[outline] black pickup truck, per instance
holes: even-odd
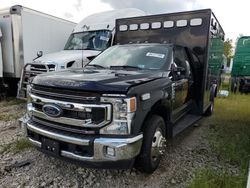
[[[22,123],[31,142],[45,153],[75,161],[79,161],[87,167],[106,168],[131,168],[135,162],[139,168],[148,173],[153,172],[157,167],[164,151],[166,141],[191,125],[205,114],[211,115],[218,85],[219,78],[212,75],[209,65],[213,60],[213,56],[209,57],[210,43],[215,38],[223,43],[224,33],[219,23],[211,11],[211,9],[197,11],[129,18],[117,20],[115,40],[117,45],[109,48],[94,59],[83,69],[71,70],[44,74],[35,77],[28,88],[28,95],[27,114]]]

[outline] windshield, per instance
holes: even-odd
[[[169,50],[169,46],[165,45],[125,45],[123,46],[115,46],[111,47],[98,56],[87,65],[88,66],[92,66],[98,68],[126,68],[147,69],[155,70],[161,69],[166,66],[168,67],[170,63],[167,63]]]
[[[67,50],[98,50],[102,51],[109,47],[111,43],[112,34],[111,31],[105,30],[99,30],[97,31],[90,31],[78,33],[72,33],[69,38],[66,44],[64,49]]]

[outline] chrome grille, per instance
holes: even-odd
[[[96,103],[100,101],[100,97],[101,95],[97,93],[92,93],[79,91],[75,91],[64,89],[52,88],[41,86],[33,85],[32,90],[31,88],[31,93],[37,96],[43,97],[45,98],[58,100],[70,102],[74,102],[79,103],[79,102],[84,103],[91,103],[95,102]]]
[[[95,134],[97,133],[96,130],[90,130],[89,128],[85,128],[74,126],[67,125],[58,123],[56,123],[46,120],[35,117],[32,117],[32,121],[38,124],[48,127],[53,128],[57,130],[60,130],[74,133],[85,134]]]
[[[110,123],[111,119],[111,111],[112,109],[111,104],[87,104],[72,102],[67,102],[59,100],[51,99],[38,96],[32,93],[30,94],[31,100],[33,105],[32,116],[38,119],[65,125],[68,126],[84,128],[99,128],[104,126],[109,123]],[[61,116],[59,117],[52,117],[47,115],[43,112],[42,107],[42,106],[46,104],[54,104],[62,108],[63,112]]]
[[[102,122],[105,118],[105,109],[100,107],[94,107],[96,108],[92,108],[91,112],[80,111],[76,111],[69,109],[63,109],[63,117],[75,119],[82,120],[92,119],[92,122],[96,124],[98,124]],[[35,110],[42,112],[42,104],[36,103],[33,104]]]
[[[55,71],[55,65],[53,64],[48,64],[46,68],[46,65],[40,64],[32,64],[30,67],[30,71],[45,72],[51,71]]]

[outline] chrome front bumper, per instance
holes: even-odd
[[[140,135],[130,138],[101,138],[99,137],[94,139],[93,146],[93,156],[89,157],[90,156],[83,156],[75,154],[75,153],[64,150],[60,150],[60,156],[80,161],[93,162],[113,162],[117,161],[128,160],[135,158],[139,153],[142,145],[142,139],[143,137],[141,133]],[[42,129],[34,124],[30,123],[31,122],[23,120],[19,120],[25,132],[30,131],[42,136],[48,138],[61,142],[73,144],[83,146],[90,146],[90,139],[79,138],[73,137],[69,134],[67,135]],[[42,147],[42,143],[38,141],[31,138],[27,135],[32,144],[40,148]],[[111,148],[114,153],[112,156],[107,153],[107,148]]]

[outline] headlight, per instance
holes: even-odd
[[[136,109],[136,97],[127,98],[124,96],[122,97],[117,98],[111,97],[103,97],[101,98],[101,102],[110,103],[113,105],[113,120],[111,124],[101,129],[100,132],[102,134],[116,134],[123,135],[130,134],[131,132],[131,123],[135,113]]]

